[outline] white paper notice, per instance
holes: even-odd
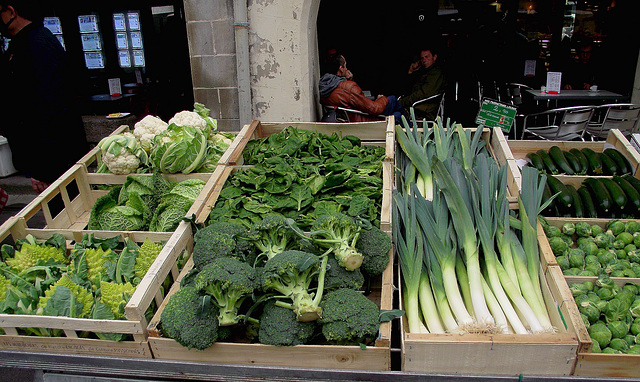
[[[112,79],[108,79],[109,89],[110,94],[115,97],[120,96],[122,93],[121,87],[121,83],[119,78],[110,78]]]
[[[547,93],[550,94],[556,94],[560,93],[561,83],[561,79],[562,73],[560,72],[548,72],[547,74],[546,89]]]
[[[525,64],[524,75],[526,77],[533,77],[535,76],[536,68],[536,60],[525,60]]]

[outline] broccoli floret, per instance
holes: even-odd
[[[200,270],[217,258],[226,257],[233,257],[237,256],[237,246],[232,234],[210,231],[205,235],[201,235],[199,240],[195,241],[193,252],[193,256],[194,266]]]
[[[307,343],[314,335],[316,326],[315,322],[304,322],[298,321],[296,315],[292,310],[282,307],[276,305],[274,301],[271,301],[265,305],[260,319],[259,336],[259,342],[263,344],[279,346],[293,346]]]
[[[386,233],[377,227],[371,225],[371,228],[361,230],[357,241],[355,247],[364,257],[361,267],[368,275],[373,276],[381,275],[387,267],[390,261],[389,252],[392,247],[391,237]]]
[[[355,344],[360,343],[367,344],[376,338],[380,325],[379,315],[380,311],[376,304],[370,300],[361,293],[355,290],[343,288],[327,293],[323,299],[320,305],[322,309],[322,316],[317,322],[322,325],[322,333],[328,341],[338,344]]]
[[[292,303],[276,302],[281,306],[289,307],[295,312],[299,321],[312,321],[318,319],[321,315],[319,303],[322,298],[326,270],[327,256],[323,257],[322,262],[318,256],[305,252],[294,250],[290,250],[279,253],[267,261],[260,273],[260,277],[262,288],[265,292],[278,292]],[[318,286],[314,295],[310,292],[310,288],[317,279]]]
[[[169,299],[164,309],[161,314],[161,330],[163,334],[175,340],[182,345],[188,348],[194,348],[200,350],[207,349],[217,341],[218,337],[219,324],[218,319],[218,307],[214,304],[206,304],[203,295],[199,294],[195,288],[191,286],[182,287],[173,295]]]
[[[357,242],[361,229],[354,219],[339,212],[319,216],[312,225],[310,234],[314,241],[318,245],[328,249],[332,249],[334,254],[340,265],[344,267],[348,270],[353,270],[360,267],[364,259],[363,255],[355,249],[355,243]]]
[[[289,226],[285,217],[279,214],[272,213],[266,215],[259,221],[254,224],[251,230],[250,238],[260,252],[259,257],[266,256],[268,259],[286,250],[296,249],[299,250],[301,246],[297,245],[298,237],[290,226]]]
[[[255,250],[252,243],[247,238],[249,230],[241,223],[237,221],[217,221],[210,224],[206,227],[197,231],[194,236],[194,241],[197,241],[204,237],[210,232],[218,232],[232,235],[236,242],[237,251],[246,255],[250,255]]]
[[[218,320],[220,326],[232,325],[238,323],[241,317],[237,314],[243,302],[253,291],[255,286],[256,274],[254,269],[248,264],[233,258],[217,258],[203,268],[198,274],[195,280],[195,286],[198,291],[203,292],[213,297],[219,309],[219,315]]]
[[[324,291],[330,291],[342,288],[347,288],[356,290],[360,290],[364,284],[364,277],[359,268],[353,271],[348,271],[339,265],[337,260],[333,256],[329,256],[327,264],[324,286]]]

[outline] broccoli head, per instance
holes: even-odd
[[[203,268],[198,274],[195,280],[195,286],[197,290],[212,296],[219,309],[218,321],[220,326],[232,325],[238,323],[241,317],[238,314],[240,307],[245,299],[253,293],[256,280],[256,272],[250,265],[234,258],[217,258]]]
[[[260,273],[260,277],[262,288],[265,292],[278,292],[285,298],[292,301],[288,304],[278,300],[279,305],[291,308],[297,315],[298,321],[312,321],[318,319],[321,315],[319,304],[322,297],[326,269],[327,257],[323,257],[322,262],[318,256],[306,252],[294,250],[289,250],[280,253],[268,260]],[[309,290],[316,280],[318,285],[315,296]]]
[[[355,220],[347,215],[339,212],[321,215],[313,223],[310,234],[314,242],[323,247],[328,249],[332,249],[334,254],[340,265],[344,267],[348,270],[353,270],[359,268],[363,261],[363,255],[357,251],[354,246],[358,239],[361,229]]]
[[[339,265],[337,260],[332,256],[328,256],[324,286],[324,290],[330,291],[342,288],[346,288],[360,290],[364,284],[364,277],[359,268],[353,271],[348,271]]]
[[[298,321],[295,313],[290,309],[282,307],[276,305],[274,301],[271,301],[265,305],[260,319],[259,334],[259,342],[263,344],[279,346],[293,346],[307,343],[313,336],[315,332],[315,322],[304,322]]]
[[[201,235],[195,243],[193,251],[193,256],[194,266],[200,270],[217,258],[226,257],[233,257],[237,256],[237,245],[232,235],[225,233],[213,231],[209,231],[206,235]]]
[[[298,236],[288,224],[286,218],[279,214],[271,213],[266,215],[259,221],[254,224],[251,230],[250,238],[260,252],[259,256],[265,256],[269,259],[275,255],[289,249],[300,249],[297,244],[298,240]]]
[[[161,314],[161,330],[163,334],[175,340],[182,345],[188,348],[194,348],[199,350],[203,350],[208,348],[218,340],[218,332],[219,328],[218,315],[219,311],[216,305],[209,303],[208,305],[202,295],[192,286],[182,287],[173,295],[169,299],[164,309]]]
[[[386,233],[377,227],[371,226],[370,228],[361,230],[357,241],[355,247],[364,257],[361,268],[370,276],[377,276],[382,274],[387,267],[390,261],[389,253],[392,247],[391,237]]]
[[[380,325],[380,311],[376,304],[370,300],[361,293],[352,289],[343,288],[327,293],[324,297],[320,305],[322,309],[322,316],[317,322],[322,325],[322,332],[324,336],[329,342],[343,345],[360,343],[367,344],[376,338]]]
[[[250,255],[255,250],[252,243],[247,238],[249,229],[247,228],[241,223],[237,221],[227,220],[229,221],[216,221],[210,224],[206,227],[197,231],[194,236],[194,241],[197,241],[209,234],[209,232],[218,232],[232,235],[236,242],[237,251],[246,255]]]

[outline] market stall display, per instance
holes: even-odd
[[[115,236],[56,230],[30,230],[19,217],[12,217],[2,225],[0,235],[3,241],[10,240],[16,244],[4,244],[2,248],[3,262],[0,266],[2,285],[6,289],[2,301],[0,348],[8,350],[152,358],[147,341],[145,316],[155,312],[171,282],[178,274],[183,264],[171,250],[175,241],[169,233],[131,233]]]

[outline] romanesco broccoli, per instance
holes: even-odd
[[[15,269],[16,271],[21,272],[36,265],[39,260],[45,261],[45,262],[51,259],[57,262],[63,263],[67,263],[66,251],[62,248],[58,248],[50,246],[29,243],[25,243],[21,246],[20,251],[15,251],[14,257],[6,260],[7,265]]]
[[[135,276],[142,279],[161,251],[163,247],[163,245],[159,243],[155,243],[148,238],[146,238],[140,248],[136,257]]]
[[[47,315],[47,305],[59,286],[63,286],[69,289],[78,302],[82,304],[81,313],[75,317],[80,318],[86,318],[90,316],[94,301],[93,294],[86,289],[75,283],[71,280],[67,274],[65,274],[45,291],[45,295],[40,297],[38,302],[37,311]]]
[[[119,284],[101,281],[100,284],[101,302],[110,308],[116,319],[120,319],[125,317],[124,312],[124,307],[135,290],[135,288],[131,283]]]

